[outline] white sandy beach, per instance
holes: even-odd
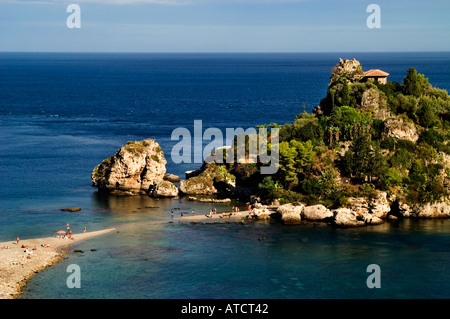
[[[115,227],[103,230],[76,234],[71,235],[73,239],[53,237],[44,238],[19,240],[19,244],[14,240],[6,242],[0,243],[0,299],[15,299],[20,293],[21,289],[32,275],[51,265],[62,258],[65,250],[75,243],[92,237],[101,235],[115,230]]]

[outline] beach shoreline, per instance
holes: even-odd
[[[0,243],[0,299],[17,299],[26,283],[34,274],[54,264],[63,258],[67,250],[72,245],[83,240],[108,233],[117,228],[109,228],[103,230],[73,234],[72,239],[61,237],[53,237],[29,239],[19,239],[18,243],[15,241],[9,241]]]
[[[186,213],[181,217],[172,218],[180,222],[203,223],[217,223],[236,222],[258,220],[265,220],[270,219],[270,214],[276,212],[276,208],[272,207],[269,207],[265,209],[257,209],[249,210],[234,212],[226,211],[228,212],[220,212],[208,214],[198,214],[190,215]]]

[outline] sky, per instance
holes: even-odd
[[[0,0],[0,51],[51,52],[370,52],[409,51],[450,51],[450,0],[345,0],[341,1],[331,0],[39,0]],[[66,12],[69,4],[77,4],[80,9],[80,28],[68,28],[66,20],[73,12]],[[377,4],[380,10],[379,20],[381,28],[369,28],[367,20],[374,12],[366,12],[369,4]]]

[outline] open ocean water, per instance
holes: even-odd
[[[184,199],[153,199],[145,197],[119,197],[99,195],[91,185],[90,177],[92,169],[128,141],[154,137],[160,144],[168,160],[167,171],[184,177],[184,171],[198,168],[200,164],[174,164],[170,159],[171,148],[178,141],[171,141],[171,132],[179,126],[193,131],[194,120],[203,120],[203,130],[209,127],[226,128],[247,128],[262,124],[291,122],[304,106],[309,111],[325,96],[331,68],[342,58],[355,58],[361,62],[364,70],[378,68],[390,73],[389,80],[401,82],[410,65],[425,75],[433,85],[450,91],[450,53],[340,53],[268,54],[156,54],[0,53],[0,241],[49,236],[69,223],[75,233],[87,227],[88,232],[115,226],[118,231],[76,244],[85,253],[73,253],[57,264],[35,275],[28,283],[21,298],[150,298],[154,299],[209,298],[257,298],[280,299],[303,298],[450,298],[450,220],[406,220],[367,228],[337,229],[327,226],[304,225],[288,227],[274,223],[206,225],[171,222],[170,210],[203,213],[215,206],[220,211],[238,203],[216,205],[195,203]],[[68,264],[78,264],[81,270],[81,289],[69,289],[66,284]],[[369,264],[379,264],[381,271],[381,289],[369,289],[366,284]],[[61,212],[59,208],[81,206],[81,213]]]

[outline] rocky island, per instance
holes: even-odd
[[[146,139],[142,141],[130,141],[124,146],[119,149],[113,156],[106,159],[94,168],[91,177],[94,186],[103,191],[108,192],[113,195],[132,195],[143,194],[158,197],[173,197],[178,196],[178,189],[172,182],[177,180],[176,176],[170,174],[166,174],[166,160],[162,151],[158,143],[152,139]]]
[[[257,202],[254,212],[277,219],[286,224],[297,224],[306,221],[323,221],[341,227],[372,225],[407,217],[426,218],[450,218],[450,130],[450,97],[446,91],[432,86],[424,75],[410,67],[402,83],[387,81],[389,74],[381,70],[364,71],[358,60],[340,59],[339,63],[333,68],[326,95],[312,113],[302,112],[291,123],[281,124],[273,123],[261,125],[279,138],[279,165],[277,174],[264,175],[259,172],[263,164],[257,162],[205,163],[198,170],[187,172],[178,189],[173,183],[164,178],[166,161],[158,144],[153,140],[130,142],[94,169],[92,179],[95,186],[109,191],[113,194],[146,194],[152,196],[190,196],[213,195],[220,199],[236,198],[245,202]]]

